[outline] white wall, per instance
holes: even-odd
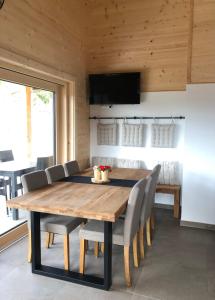
[[[177,160],[183,163],[182,194],[182,213],[181,220],[188,221],[215,224],[215,116],[215,84],[201,84],[197,85],[188,85],[186,92],[171,92],[143,93],[141,96],[141,105],[118,105],[114,106],[110,109],[106,107],[96,106],[91,106],[91,116],[158,116],[181,115],[186,117],[185,121],[177,121],[178,128],[177,147],[173,149],[154,149],[150,147],[150,132],[148,129],[148,136],[146,142],[146,147],[142,148],[115,146],[98,146],[96,140],[96,129],[97,121],[91,120],[91,156],[108,156],[144,160],[149,168],[153,163],[154,160]],[[156,202],[171,204],[173,200],[171,196],[158,195]],[[144,123],[151,124],[151,120]]]
[[[199,84],[197,85],[191,85],[187,86],[187,115],[185,137],[185,146],[184,169],[183,183],[182,206],[182,220],[189,221],[206,223],[211,224],[215,224],[215,84]]]
[[[151,145],[150,134],[151,124],[155,121],[151,120],[140,121],[147,125],[146,130],[146,140],[145,147],[126,147],[120,146],[121,142],[121,137],[119,140],[119,146],[105,146],[97,145],[97,125],[98,121],[91,120],[91,156],[99,156],[124,158],[144,161],[149,169],[153,167],[157,161],[176,161],[183,162],[184,137],[185,125],[185,120],[178,120],[174,121],[177,126],[175,148],[164,149],[162,148],[152,148]],[[106,106],[91,106],[91,116],[109,116],[113,117],[138,116],[174,116],[185,115],[186,111],[186,99],[185,92],[161,92],[157,93],[141,93],[141,105],[115,105],[110,108]],[[156,196],[156,202],[168,204],[173,204],[173,196],[161,194]],[[168,123],[172,120],[160,120],[159,123]],[[139,123],[139,120],[130,120],[129,123]],[[114,122],[111,120],[100,121],[103,123],[109,123]],[[123,121],[118,121],[120,133],[121,133],[121,125]],[[119,134],[119,138],[123,135]]]

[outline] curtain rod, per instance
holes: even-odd
[[[170,120],[175,119],[173,120],[178,119],[185,119],[185,117],[183,116],[172,116],[166,117],[168,116],[154,117],[135,117],[137,116],[129,117],[99,117],[93,116],[95,117],[89,117],[89,119],[100,120],[105,120],[110,119],[117,120],[121,119],[125,120],[126,118],[126,120],[133,119],[157,119],[155,120],[160,119],[172,119]]]

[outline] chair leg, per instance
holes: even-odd
[[[31,230],[29,230],[28,233],[28,255],[27,259],[30,264],[32,260],[32,250],[31,246],[32,248],[31,239]]]
[[[135,267],[139,267],[138,252],[138,248],[137,250],[138,246],[137,248],[138,233],[136,233],[133,240],[133,253],[134,265]]]
[[[86,240],[82,239],[80,241],[80,250],[79,265],[79,273],[84,274],[85,268],[85,250],[86,244],[85,246],[85,241]]]
[[[101,245],[101,253],[104,254],[104,242],[102,242]]]
[[[154,232],[155,228],[155,216],[153,211],[152,211],[150,219],[151,228]]]
[[[145,226],[141,225],[139,231],[139,235],[140,251],[140,255],[141,259],[144,259],[145,254],[144,249],[144,227]]]
[[[151,234],[150,221],[150,217],[149,217],[146,223],[146,231],[147,245],[150,246],[152,245],[151,240]]]
[[[50,241],[49,246],[53,245],[54,243],[54,233],[50,233]]]
[[[125,279],[127,287],[131,287],[131,279],[130,270],[129,255],[129,246],[124,246],[124,263]]]
[[[88,240],[85,240],[85,252],[87,252],[89,247],[89,245]]]
[[[65,270],[69,270],[70,266],[70,260],[69,245],[69,234],[65,234],[64,237],[64,268]]]
[[[50,245],[50,241],[51,233],[50,232],[46,232],[45,246],[47,249],[48,249]]]
[[[94,256],[98,257],[99,249],[99,242],[94,242]]]

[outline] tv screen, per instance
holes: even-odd
[[[89,92],[90,104],[100,104],[104,105],[123,104],[140,104],[140,72],[135,72],[133,73],[123,73],[101,74],[95,74],[89,75]]]

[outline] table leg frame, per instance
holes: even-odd
[[[17,181],[16,183],[17,178],[16,174],[13,174],[13,176],[11,176],[11,194],[12,198],[15,198],[17,196],[17,192],[16,187]],[[12,212],[12,219],[14,220],[18,220],[19,218],[19,216],[18,209],[14,209],[13,207]]]
[[[92,287],[105,290],[109,290],[111,286],[112,282],[112,222],[104,222],[104,279],[96,276],[84,274],[84,275],[77,272],[67,271],[63,269],[47,266],[41,264],[41,245],[40,222],[40,212],[31,212],[31,222],[32,244],[32,273],[42,275],[48,277],[54,278],[75,283]]]

